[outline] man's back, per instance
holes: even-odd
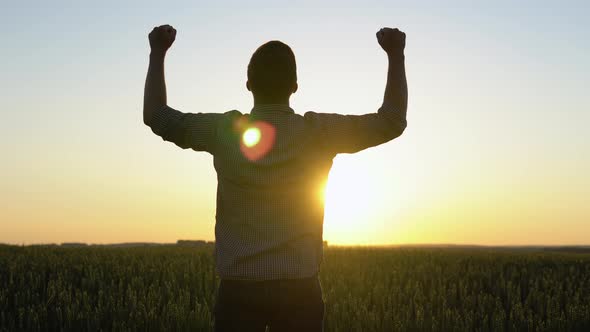
[[[218,177],[216,237],[216,261],[218,273],[225,278],[266,280],[271,279],[290,279],[308,277],[317,273],[322,256],[323,204],[321,194],[321,184],[325,182],[334,156],[323,147],[318,135],[319,131],[308,121],[284,105],[269,105],[265,107],[255,107],[247,118],[247,125],[260,131],[259,141],[249,147],[243,143],[244,137],[233,136],[235,119],[229,121],[218,136],[220,146],[214,154],[214,162]],[[257,145],[271,145],[267,153],[253,161],[249,150],[257,149]]]
[[[318,273],[322,257],[324,204],[321,193],[336,154],[343,152],[351,153],[386,142],[401,135],[407,123],[398,110],[382,108],[376,113],[361,115],[326,114],[309,112],[302,116],[285,104],[256,105],[248,115],[235,111],[224,113],[185,113],[166,107],[155,114],[151,129],[157,134],[183,148],[191,148],[198,151],[207,151],[213,155],[218,178],[216,225],[216,260],[217,270],[221,278],[263,280],[305,278]],[[254,131],[253,139],[247,136]]]

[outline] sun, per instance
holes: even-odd
[[[370,172],[359,172],[355,170],[353,165],[343,164],[333,168],[329,176],[327,183],[320,186],[320,195],[324,195],[325,207],[324,231],[328,240],[337,243],[356,243],[358,240],[357,236],[362,233],[366,233],[366,228],[371,227],[371,220],[374,220],[380,208],[382,197],[379,197],[379,182],[372,176]]]

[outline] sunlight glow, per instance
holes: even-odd
[[[260,170],[289,161],[282,152],[299,144],[326,144],[313,137],[303,137],[301,143],[288,140],[294,128],[282,130],[266,115],[253,115],[253,94],[246,87],[248,59],[261,43],[277,38],[287,42],[296,54],[299,89],[288,104],[309,125],[319,116],[306,112],[337,113],[350,118],[378,111],[387,79],[388,59],[375,38],[377,29],[390,24],[407,32],[408,127],[399,139],[356,153],[338,153],[328,179],[302,178],[325,203],[323,237],[331,244],[445,243],[479,244],[560,245],[590,244],[590,131],[590,101],[587,90],[590,59],[589,27],[586,22],[588,1],[548,4],[471,1],[468,6],[450,6],[442,1],[421,2],[369,1],[363,4],[291,2],[287,19],[285,6],[255,2],[216,3],[184,1],[184,5],[120,6],[109,0],[89,9],[83,1],[73,1],[66,6],[40,1],[34,7],[23,1],[5,2],[0,17],[5,26],[26,26],[9,33],[8,66],[2,68],[2,103],[4,111],[0,149],[3,153],[0,193],[0,243],[92,242],[97,243],[138,241],[174,242],[178,239],[215,240],[218,177],[215,158],[209,153],[184,150],[154,134],[141,120],[141,93],[149,59],[148,33],[155,24],[171,23],[178,28],[178,37],[165,61],[169,101],[183,113],[206,112],[225,119],[221,131],[199,130],[193,134],[214,134],[240,163]],[[107,36],[117,36],[111,47],[94,47]],[[48,27],[67,32],[54,41]],[[307,167],[303,160],[315,160],[315,155],[305,155],[295,163]],[[556,123],[555,109],[565,121]],[[71,31],[72,26],[83,26],[81,31]],[[552,29],[545,29],[550,16]],[[192,143],[202,142],[193,135]]]
[[[355,165],[351,163],[337,165],[332,169],[326,186],[320,186],[320,192],[324,191],[325,201],[325,220],[324,224],[326,237],[329,241],[336,243],[357,243],[367,231],[367,226],[372,224],[373,219],[379,216],[383,208],[379,182],[369,173],[359,173],[354,169]]]

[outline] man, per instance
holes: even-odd
[[[296,114],[289,104],[289,98],[298,89],[294,54],[289,46],[279,41],[271,41],[259,47],[252,56],[248,66],[246,88],[253,93],[254,105],[249,115],[233,110],[223,113],[183,113],[168,106],[164,75],[164,58],[176,35],[176,30],[168,25],[155,27],[149,35],[151,53],[145,88],[143,115],[144,121],[154,133],[184,149],[210,152],[213,156],[218,178],[215,255],[217,272],[221,279],[215,306],[214,323],[215,331],[264,331],[267,326],[273,331],[323,331],[324,304],[318,274],[322,257],[324,204],[319,194],[320,188],[327,178],[334,157],[339,153],[354,153],[389,141],[401,135],[406,127],[407,91],[404,61],[405,34],[397,29],[383,28],[377,32],[377,40],[387,54],[389,65],[383,103],[377,112],[363,115],[347,115],[307,112],[303,115]]]

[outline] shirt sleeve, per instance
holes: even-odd
[[[334,153],[354,153],[375,146],[385,143],[401,135],[407,126],[407,122],[404,114],[392,107],[380,107],[376,113],[372,113],[361,115],[349,115],[309,112],[305,113],[305,118],[313,122],[319,131],[319,136],[323,144]]]
[[[184,113],[167,106],[159,110],[154,113],[150,127],[155,134],[160,136],[163,140],[171,142],[184,149],[190,148],[197,151],[206,151],[213,154],[215,149],[217,128],[224,115],[220,113]]]

